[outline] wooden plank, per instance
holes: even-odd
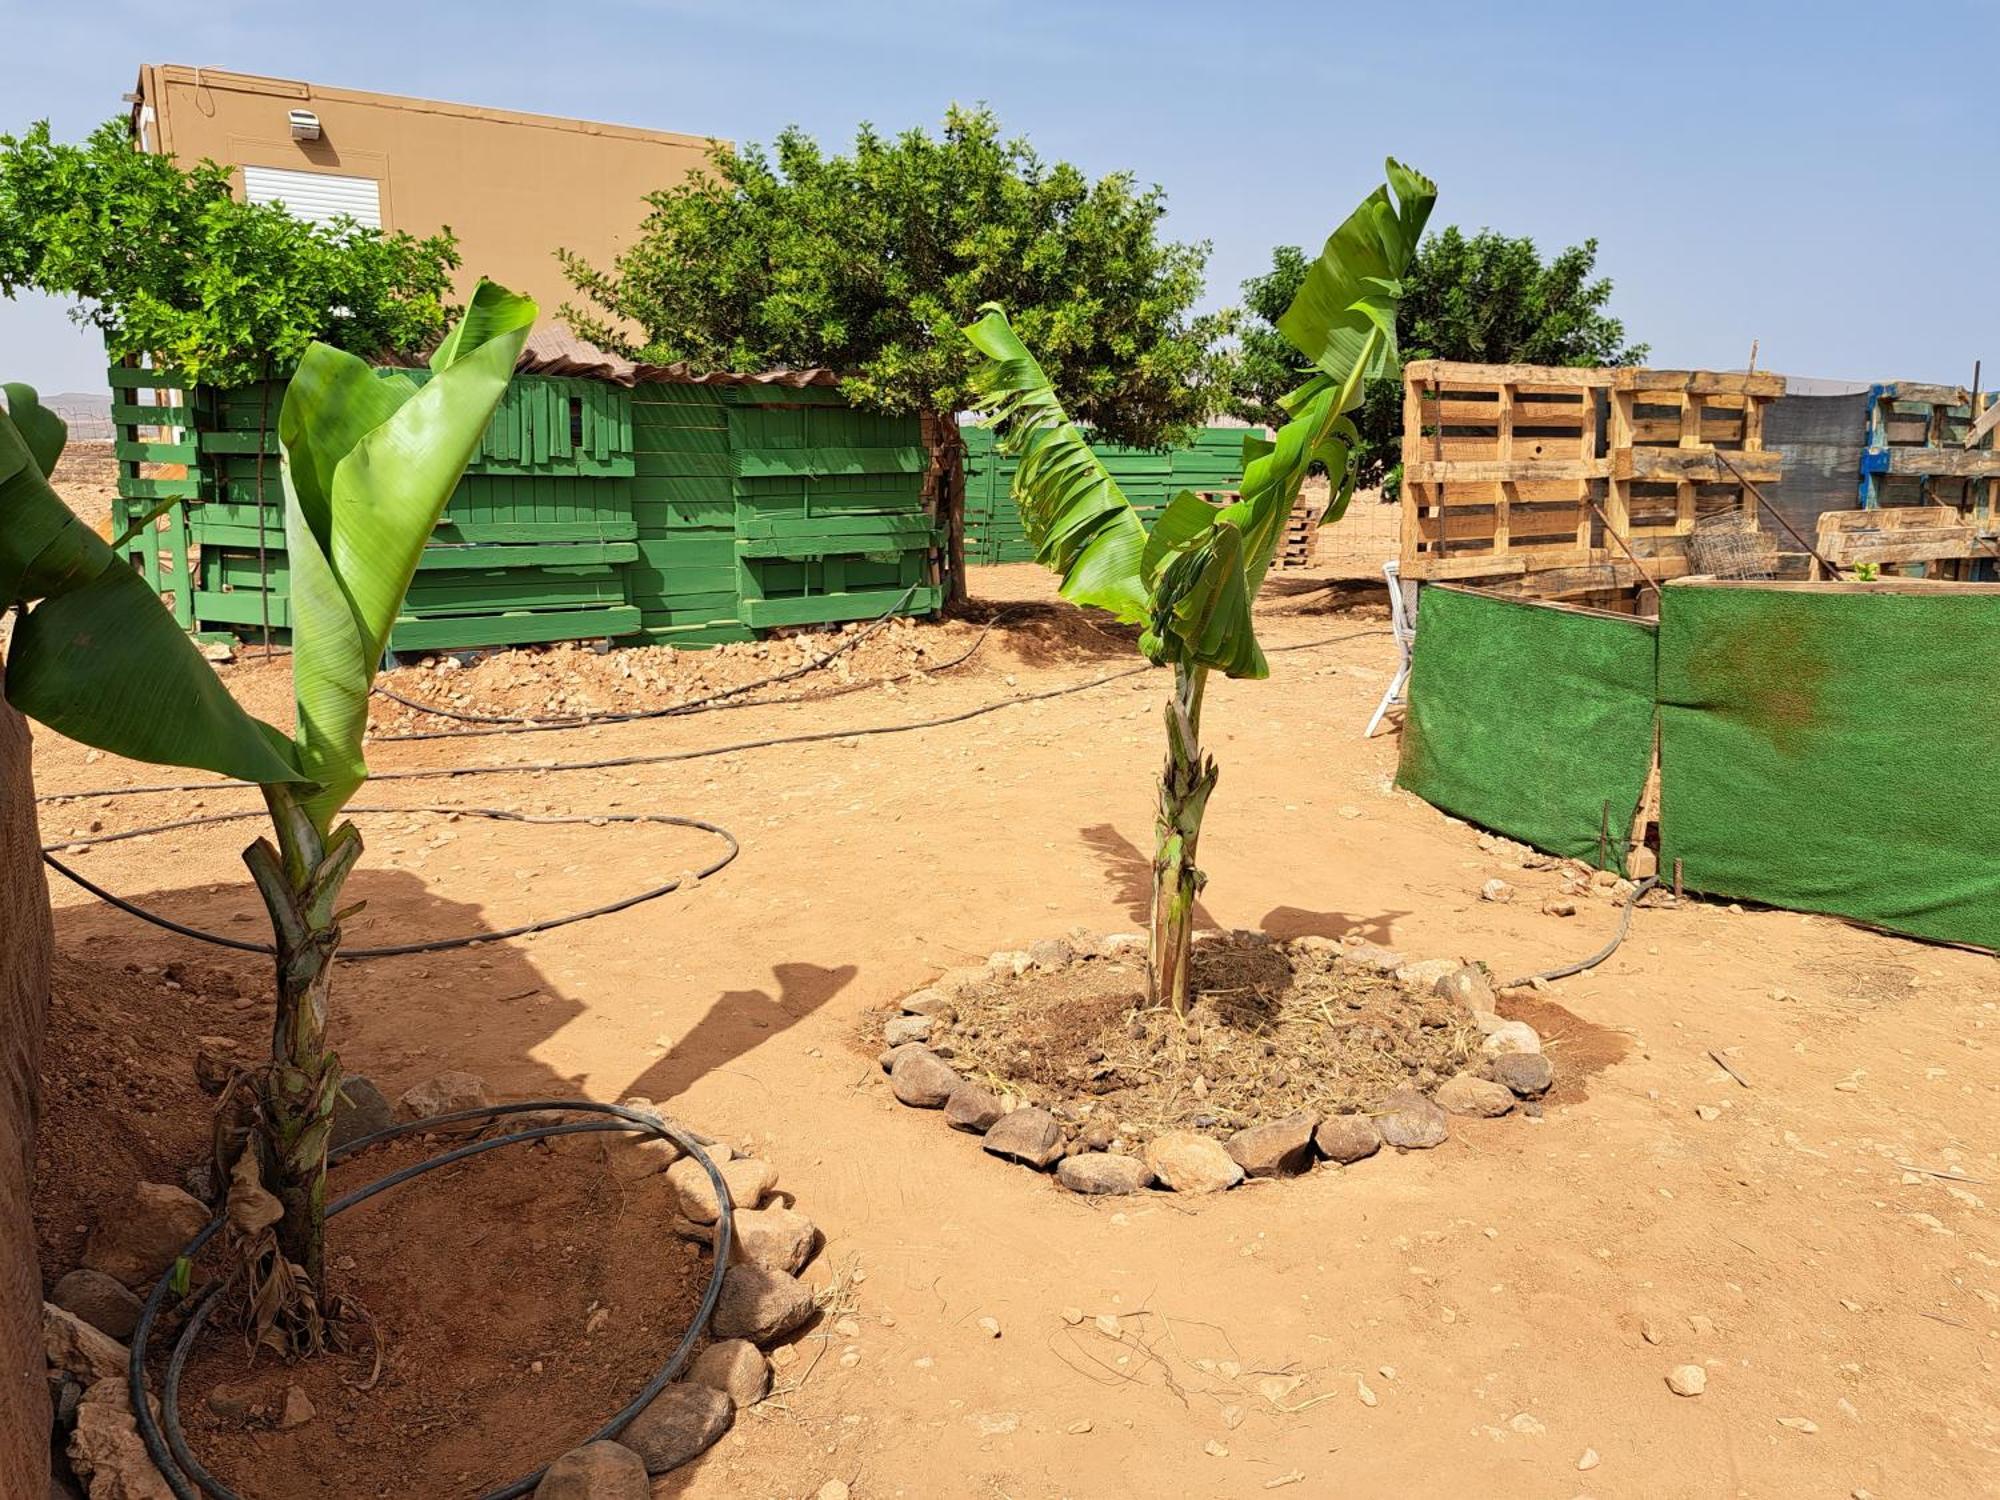
[[[1651,369],[1624,367],[1609,372],[1617,389],[1643,393],[1677,391],[1697,395],[1750,395],[1776,398],[1785,394],[1785,377],[1765,372],[1719,372]]]
[[[1890,474],[1975,479],[1984,479],[2000,476],[2000,453],[1988,450],[1939,447],[1890,447],[1884,449]]]
[[[1535,390],[1587,389],[1604,388],[1611,385],[1611,371],[1597,368],[1577,368],[1522,365],[1489,365],[1430,360],[1409,362],[1405,368],[1406,380],[1449,387],[1455,385],[1508,385]]]
[[[1672,449],[1637,447],[1613,453],[1610,462],[1611,477],[1639,481],[1737,483],[1741,478],[1757,483],[1773,483],[1781,477],[1782,457],[1778,452],[1728,452],[1729,467],[1710,449]]]
[[[1406,463],[1406,477],[1425,483],[1526,481],[1531,480],[1581,480],[1606,477],[1609,469],[1605,459],[1566,458],[1562,459],[1516,460],[1511,462],[1462,460],[1421,461],[1413,465]]]

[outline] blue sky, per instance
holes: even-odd
[[[1177,1],[988,4],[748,0],[599,0],[592,4],[352,0],[333,6],[214,0],[165,12],[155,3],[0,0],[0,29],[17,59],[0,102],[0,132],[48,116],[70,138],[118,111],[142,61],[181,62],[758,141],[794,121],[825,141],[844,140],[863,118],[885,128],[935,124],[947,103],[984,101],[1043,151],[1099,172],[1127,169],[1167,190],[1173,236],[1212,241],[1208,302],[1229,303],[1277,242],[1316,242],[1378,176],[1381,156],[1394,152],[1438,179],[1442,193],[1435,221],[1530,235],[1548,250],[1594,234],[1631,336],[1652,344],[1654,365],[1740,367],[1755,337],[1762,368],[1830,378],[1969,381],[1974,358],[2000,359],[2000,300],[1987,280],[2000,214],[1989,155],[2000,5],[1950,0],[1907,12],[1849,3],[1596,3],[1194,4]],[[0,370],[56,391],[101,385],[102,349],[47,301],[0,302]]]

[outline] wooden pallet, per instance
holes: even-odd
[[[1816,552],[1837,568],[1850,569],[1861,563],[1888,569],[1921,568],[1917,576],[1925,576],[1937,564],[1996,557],[1995,543],[1981,539],[1979,531],[1955,506],[1897,506],[1824,513],[1819,517]],[[1816,580],[1824,576],[1818,559],[1813,559],[1811,576]]]
[[[1424,580],[1504,580],[1509,591],[1539,598],[1604,597],[1687,573],[1685,537],[1700,518],[1724,509],[1756,510],[1746,485],[1775,481],[1779,459],[1762,448],[1763,407],[1784,391],[1782,376],[1626,369],[1475,365],[1424,360],[1406,366],[1401,574]]]
[[[1860,502],[1866,508],[1947,505],[1957,510],[1963,523],[1991,530],[2000,514],[2000,427],[1989,431],[1970,449],[1963,442],[1973,422],[1995,402],[1993,393],[1974,394],[1963,388],[1896,382],[1870,387],[1867,416],[1868,432],[1861,463]]]
[[[1274,565],[1281,570],[1307,568],[1313,564],[1316,538],[1328,504],[1324,493],[1312,495],[1302,491],[1295,501],[1279,543]]]

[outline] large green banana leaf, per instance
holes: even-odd
[[[302,780],[289,740],[241,709],[147,583],[99,537],[72,514],[47,482],[67,438],[63,422],[40,405],[30,387],[10,383],[0,415],[0,604],[27,607],[16,624],[6,665],[5,695],[14,708],[72,739],[116,754],[155,763],[205,769],[248,781],[281,782]]]
[[[988,305],[965,335],[986,359],[972,380],[1004,445],[1023,456],[1015,477],[1015,497],[1039,559],[1063,576],[1063,596],[1146,621],[1141,647],[1155,661],[1213,668],[1233,677],[1265,677],[1269,666],[1255,639],[1251,611],[1302,485],[1315,462],[1325,465],[1337,488],[1328,519],[1337,520],[1352,494],[1351,454],[1358,437],[1348,414],[1360,404],[1366,381],[1396,366],[1395,318],[1405,276],[1435,199],[1435,184],[1391,159],[1386,179],[1329,238],[1278,327],[1312,366],[1309,380],[1283,403],[1292,417],[1271,440],[1246,435],[1241,497],[1221,510],[1184,491],[1160,514],[1150,534],[1067,417],[1044,373],[996,306]]]
[[[432,377],[420,384],[404,375],[379,375],[357,357],[318,343],[310,346],[288,388],[279,419],[290,579],[299,762],[318,789],[305,803],[322,832],[367,775],[363,746],[369,689],[424,547],[470,461],[512,374],[537,312],[535,302],[482,280],[462,320],[431,358]]]

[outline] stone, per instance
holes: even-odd
[[[1481,1050],[1488,1055],[1511,1053],[1539,1053],[1541,1049],[1540,1037],[1533,1027],[1524,1022],[1516,1020],[1504,1020],[1484,1037]]]
[[[1174,1191],[1195,1194],[1204,1194],[1227,1190],[1243,1180],[1243,1169],[1222,1145],[1211,1138],[1187,1131],[1174,1131],[1155,1137],[1145,1148],[1145,1163],[1162,1185]]]
[[[816,1493],[815,1500],[851,1500],[851,1489],[845,1482],[837,1479],[830,1479],[823,1484]]]
[[[184,1247],[209,1222],[210,1212],[201,1201],[179,1187],[144,1182],[134,1184],[124,1196],[103,1206],[86,1243],[81,1263],[87,1268],[100,1271],[134,1289],[149,1288],[175,1261]]]
[[[987,1130],[982,1141],[984,1149],[990,1153],[1014,1160],[1039,1170],[1045,1169],[1064,1156],[1063,1126],[1048,1111],[1036,1106],[1025,1106],[1004,1115]]]
[[[997,1095],[980,1085],[967,1081],[960,1084],[947,1099],[944,1109],[945,1121],[953,1128],[982,1135],[1006,1113]]]
[[[1547,915],[1563,918],[1575,917],[1579,907],[1573,899],[1559,899],[1545,902],[1541,911]]]
[[[713,1445],[729,1428],[734,1418],[734,1403],[726,1393],[702,1384],[676,1383],[668,1386],[623,1429],[618,1441],[641,1459],[648,1475],[657,1477],[684,1465]]]
[[[1378,1102],[1375,1108],[1375,1122],[1384,1141],[1391,1146],[1406,1150],[1435,1148],[1446,1140],[1448,1132],[1446,1112],[1430,1099],[1412,1089],[1405,1088],[1393,1091]]]
[[[907,997],[901,1002],[901,1008],[906,1014],[930,1018],[943,1025],[950,1025],[957,1018],[957,1009],[952,999],[937,988],[928,988],[918,991]]]
[[[42,1332],[45,1360],[50,1367],[74,1378],[87,1387],[101,1380],[123,1377],[129,1364],[129,1352],[126,1346],[75,1314],[52,1303],[44,1302],[42,1306]]]
[[[1395,972],[1395,979],[1407,989],[1421,993],[1432,992],[1441,979],[1459,970],[1462,966],[1456,959],[1437,958],[1417,961],[1404,965]]]
[[[668,1182],[675,1193],[680,1210],[691,1222],[713,1224],[719,1215],[719,1206],[713,1184],[701,1162],[690,1156],[674,1163],[667,1171]],[[742,1158],[718,1163],[717,1168],[729,1192],[732,1206],[739,1209],[756,1209],[778,1181],[778,1172],[770,1163],[754,1158]]]
[[[1685,1397],[1697,1397],[1706,1390],[1707,1378],[1705,1369],[1701,1365],[1685,1364],[1670,1368],[1665,1377],[1667,1385],[1675,1394]]]
[[[1100,1117],[1085,1124],[1075,1137],[1070,1148],[1073,1153],[1111,1151],[1117,1138],[1117,1125],[1108,1118]]]
[[[1149,952],[1149,939],[1147,934],[1142,932],[1122,932],[1103,935],[1099,943],[1100,953],[1107,958],[1142,956]]]
[[[906,1105],[919,1108],[941,1108],[964,1081],[959,1074],[925,1047],[915,1044],[896,1049],[890,1072],[891,1088],[897,1099]]]
[[[1091,1152],[1086,1154],[1066,1156],[1057,1164],[1056,1177],[1063,1187],[1084,1195],[1123,1195],[1141,1191],[1152,1182],[1152,1174],[1145,1163],[1135,1158],[1103,1152]]]
[[[291,1430],[309,1424],[318,1414],[305,1389],[295,1384],[287,1387],[278,1424],[280,1430]]]
[[[1344,1114],[1326,1117],[1314,1131],[1314,1144],[1323,1156],[1341,1165],[1349,1165],[1376,1154],[1382,1145],[1382,1136],[1374,1120],[1366,1114]]]
[[[1600,1456],[1594,1448],[1586,1447],[1578,1459],[1576,1467],[1580,1471],[1589,1471],[1598,1467],[1601,1461]]]
[[[243,1066],[242,1050],[234,1039],[224,1036],[203,1035],[196,1038],[196,1050],[192,1066],[198,1089],[211,1097],[220,1095]]]
[[[123,1375],[102,1379],[89,1386],[77,1411],[76,1423],[66,1450],[78,1477],[86,1482],[91,1500],[175,1500],[174,1493],[148,1457],[131,1410],[128,1382]]]
[[[1545,1054],[1538,1052],[1510,1052],[1492,1057],[1486,1068],[1486,1074],[1520,1098],[1536,1098],[1547,1092],[1553,1082],[1553,1069]]]
[[[1463,1071],[1448,1079],[1435,1090],[1435,1103],[1450,1113],[1465,1116],[1492,1118],[1507,1114],[1514,1107],[1515,1096],[1506,1086]]]
[[[399,1110],[406,1119],[424,1119],[490,1105],[493,1101],[486,1083],[476,1075],[456,1070],[442,1072],[411,1087],[399,1099]]]
[[[1364,941],[1344,946],[1339,955],[1339,962],[1348,966],[1380,974],[1393,974],[1408,962],[1401,952],[1373,943]]]
[[[764,1208],[740,1210],[733,1214],[733,1258],[789,1274],[796,1274],[810,1260],[817,1243],[817,1228],[810,1219],[790,1208],[774,1205]]]
[[[1483,970],[1471,965],[1461,965],[1439,978],[1433,987],[1433,993],[1441,999],[1474,1012],[1490,1012],[1494,1003],[1494,993],[1490,979]]]
[[[1515,895],[1515,888],[1504,880],[1494,878],[1487,881],[1481,886],[1480,899],[1487,902],[1498,903],[1512,902]]]
[[[376,1084],[364,1075],[350,1074],[342,1078],[340,1096],[335,1102],[329,1139],[329,1150],[336,1150],[366,1136],[388,1128],[395,1123],[393,1108]]]
[[[1310,1169],[1314,1159],[1312,1140],[1320,1117],[1314,1112],[1302,1112],[1278,1120],[1251,1126],[1232,1135],[1226,1143],[1226,1150],[1250,1178],[1297,1176]]]
[[[748,1263],[736,1263],[726,1271],[720,1298],[710,1327],[716,1339],[744,1338],[763,1347],[804,1325],[815,1311],[812,1289],[789,1274]]]
[[[770,1364],[763,1353],[749,1340],[731,1339],[712,1344],[696,1359],[687,1376],[688,1381],[724,1392],[738,1408],[752,1405],[764,1397],[771,1384]]]
[[[1030,963],[1038,970],[1049,971],[1061,968],[1070,963],[1074,956],[1072,945],[1064,938],[1044,938],[1031,944],[1028,953]]]
[[[596,1441],[567,1452],[550,1464],[533,1495],[533,1500],[650,1500],[651,1488],[645,1464],[637,1453],[617,1441]]]
[[[128,1340],[137,1324],[143,1305],[139,1297],[114,1278],[96,1270],[76,1269],[59,1278],[49,1298],[56,1307],[74,1315],[114,1340]]]
[[[892,1016],[885,1024],[883,1030],[883,1039],[886,1046],[892,1049],[913,1043],[924,1043],[930,1040],[937,1024],[932,1017],[918,1014]]]

